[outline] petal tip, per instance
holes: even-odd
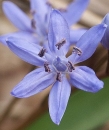
[[[59,126],[60,124],[60,120],[54,120],[56,121],[52,120],[55,124]]]
[[[93,93],[95,93],[99,91],[103,88],[104,84],[101,80],[101,82],[100,84],[94,91],[93,89]]]
[[[109,25],[105,24],[103,26],[104,28],[108,28],[106,27]]]
[[[15,93],[12,91],[11,90],[10,94],[15,97],[16,97]]]
[[[19,95],[19,96],[13,91],[15,90],[11,91],[10,93],[13,97],[20,98],[26,98],[24,97]]]

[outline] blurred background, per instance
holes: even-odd
[[[105,85],[104,89],[99,92],[95,94],[88,93],[78,90],[72,90],[72,94],[66,111],[60,125],[56,126],[51,120],[48,113],[48,106],[47,101],[50,88],[47,89],[40,93],[33,96],[29,98],[23,99],[18,99],[11,96],[10,92],[15,85],[29,72],[35,68],[35,67],[25,62],[20,59],[15,55],[4,45],[0,44],[0,130],[40,130],[79,130],[109,130],[109,79],[106,70],[108,59],[108,51],[100,45],[97,49],[93,56],[85,62],[81,63],[90,67],[94,69],[98,77],[104,81]],[[105,14],[109,12],[109,0],[90,0],[90,3],[87,9],[83,14],[80,20],[76,25],[72,26],[72,28],[80,28],[84,27],[89,28],[95,25],[100,23]],[[0,0],[0,35],[9,33],[17,30],[5,16],[2,10],[2,4],[3,0]],[[29,0],[10,0],[20,7],[21,9],[29,15],[29,8],[30,10],[29,4],[30,6]],[[62,7],[63,8],[67,6],[70,0],[49,0],[52,5],[56,8]]]

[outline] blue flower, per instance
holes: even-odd
[[[43,27],[43,30],[41,26],[37,25],[40,20],[40,22],[42,21],[46,23],[48,21],[44,21],[48,19],[44,19],[49,12],[48,13],[48,8],[50,7],[47,3],[46,5],[46,0],[31,0],[31,10],[30,10],[32,14],[33,18],[31,19],[18,7],[13,3],[9,1],[4,1],[2,6],[3,10],[3,11],[7,17],[19,30],[20,31],[4,35],[0,37],[0,41],[4,44],[6,45],[6,43],[5,39],[10,36],[14,36],[20,38],[28,39],[30,42],[39,43],[39,39],[40,40],[37,35],[41,34],[40,33],[39,31],[43,31],[45,28]],[[39,19],[38,21],[37,19],[37,24],[35,20],[36,20],[36,15]],[[36,8],[37,10],[37,16],[36,13]],[[43,25],[44,26],[44,23]]]
[[[109,49],[109,13],[107,14],[106,14],[102,21],[102,23],[106,24],[107,26],[107,28],[103,37],[101,41],[102,45],[106,48]]]
[[[71,87],[70,84],[80,89],[85,91],[94,93],[98,91],[103,88],[103,82],[99,80],[96,76],[94,71],[91,69],[85,66],[77,66],[76,64],[83,61],[87,59],[93,54],[99,43],[106,29],[106,25],[102,24],[97,25],[88,30],[80,39],[74,47],[72,53],[69,57],[65,57],[68,51],[70,46],[70,41],[69,43],[70,38],[69,29],[68,25],[66,21],[62,16],[59,11],[55,10],[53,10],[50,16],[50,20],[48,34],[49,49],[48,52],[42,47],[34,43],[31,43],[25,40],[17,38],[11,37],[7,38],[7,43],[10,49],[17,55],[22,59],[27,62],[34,65],[38,66],[40,67],[36,69],[31,72],[25,76],[23,80],[12,90],[11,94],[16,97],[21,98],[25,98],[31,96],[40,92],[45,89],[49,86],[52,85],[52,87],[49,96],[49,110],[50,116],[53,122],[59,125],[65,111],[71,91]]]
[[[0,42],[1,42],[5,45],[7,45],[5,39],[10,36],[14,36],[15,37],[27,39],[31,42],[38,43],[46,43],[47,39],[48,27],[49,18],[51,10],[51,6],[48,4],[47,0],[31,0],[30,3],[31,8],[30,10],[32,14],[33,18],[31,19],[19,8],[13,3],[9,1],[4,1],[3,4],[3,10],[5,14],[8,18],[19,30],[18,32],[10,33],[11,34],[2,35],[0,38]],[[70,26],[78,21],[83,12],[86,8],[88,6],[89,0],[84,0],[86,1],[80,0],[76,0],[70,4],[67,8],[66,10],[62,11],[62,13],[68,22]],[[83,30],[75,30],[77,31],[71,30],[70,36],[71,34],[71,43],[73,43],[77,42],[80,37],[86,32],[86,29],[81,29]]]

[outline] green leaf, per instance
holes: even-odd
[[[65,113],[61,122],[59,126],[55,125],[51,120],[48,113],[44,114],[40,119],[32,123],[26,130],[62,130],[91,130],[97,127],[102,124],[108,120],[109,120],[109,85],[109,78],[103,80],[105,83],[105,87],[97,93],[93,94],[94,93],[89,93],[81,91],[78,91],[71,96]]]

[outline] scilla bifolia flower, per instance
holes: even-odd
[[[16,97],[21,98],[25,98],[31,96],[40,92],[45,89],[49,86],[52,85],[52,87],[49,96],[49,110],[50,116],[53,122],[59,125],[62,118],[64,114],[69,98],[71,91],[71,85],[75,86],[75,87],[85,91],[94,93],[98,91],[102,88],[103,88],[103,82],[99,80],[96,76],[94,71],[91,69],[85,66],[76,66],[76,64],[83,61],[87,59],[93,54],[105,31],[106,27],[104,24],[100,24],[89,29],[80,39],[74,47],[72,53],[69,57],[65,57],[69,49],[70,45],[69,29],[68,25],[66,21],[62,16],[59,11],[55,10],[53,10],[50,16],[50,20],[48,34],[48,40],[49,50],[47,53],[45,48],[40,46],[33,43],[29,43],[29,41],[24,41],[23,39],[13,38],[15,37],[10,37],[7,39],[7,43],[10,49],[18,56],[25,61],[29,63],[40,67],[31,72],[25,76],[23,80],[12,90],[11,94]]]
[[[6,43],[5,39],[10,36],[15,36],[15,37],[28,39],[30,42],[39,43],[43,44],[46,43],[47,39],[48,29],[48,23],[51,10],[51,6],[47,0],[30,0],[30,5],[31,9],[30,10],[31,13],[33,18],[31,19],[19,8],[13,3],[9,1],[4,1],[2,7],[3,7],[3,11],[7,17],[19,30],[20,31],[9,34],[4,35],[0,37],[0,42],[1,42],[6,45]],[[74,0],[76,1],[72,2],[71,3],[65,10],[61,10],[62,12],[62,13],[68,22],[70,26],[75,23],[79,20],[83,12],[86,8],[88,6],[89,0]],[[70,32],[71,38],[71,43],[74,43],[78,41],[78,39],[87,31],[84,29],[80,29],[82,30],[71,30],[71,34]]]

